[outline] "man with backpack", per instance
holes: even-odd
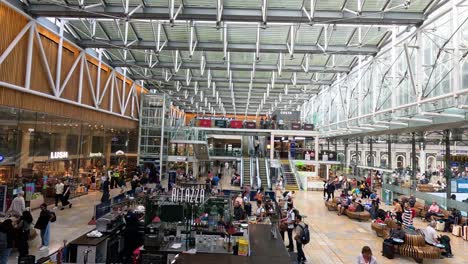
[[[308,227],[303,221],[302,223],[302,216],[298,214],[297,216],[296,214],[296,223],[295,236],[294,238],[296,242],[297,252],[297,260],[299,264],[305,263],[306,262],[306,258],[303,249],[303,245],[309,243],[310,239],[310,235]]]

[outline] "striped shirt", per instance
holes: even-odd
[[[403,224],[406,226],[413,226],[413,222],[412,211],[410,210],[405,209],[402,216]]]

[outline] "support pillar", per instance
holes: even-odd
[[[30,132],[26,130],[22,130],[21,137],[21,147],[20,156],[19,171],[21,174],[22,169],[28,167],[29,160],[30,156],[30,150],[31,136],[31,132]]]
[[[445,170],[446,186],[446,197],[447,201],[450,200],[451,192],[451,177],[450,162],[451,158],[450,145],[450,130],[446,130],[444,131],[445,145]]]
[[[387,142],[387,151],[388,155],[387,155],[388,157],[387,168],[391,170],[393,169],[392,163],[392,159],[391,142],[391,135],[388,135]]]
[[[319,145],[319,138],[317,135],[314,139],[314,143],[315,147],[314,152],[315,152],[314,159],[316,163],[315,170],[316,176],[319,176]]]
[[[271,134],[270,137],[270,161],[274,159],[274,135]]]
[[[411,180],[410,180],[412,188],[413,186],[415,186],[416,174],[417,167],[416,156],[416,147],[415,132],[412,132],[412,141],[411,148],[412,146],[411,155],[412,167]]]

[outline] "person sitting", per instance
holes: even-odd
[[[408,198],[408,202],[411,208],[412,208],[414,207],[416,203],[416,199],[414,195],[411,195],[409,199]]]
[[[352,201],[351,196],[347,197],[342,198],[341,202],[339,203],[337,207],[338,209],[338,215],[339,215],[343,214],[346,209],[351,205]]]
[[[396,228],[391,228],[389,236],[384,240],[387,242],[394,244],[398,244],[392,239],[394,238],[404,240],[405,238],[405,234],[403,229],[402,228],[402,223],[397,221],[396,226],[397,224]]]
[[[445,252],[441,254],[447,257],[453,257],[450,244],[450,238],[446,236],[442,236],[441,238],[438,237],[438,233],[435,229],[436,225],[436,221],[431,221],[427,227],[426,228],[422,228],[421,231],[424,236],[426,244],[433,246],[435,246],[438,244],[443,244],[445,248],[444,249]]]
[[[354,202],[354,203],[356,210],[354,211],[359,212],[363,212],[365,208],[364,207],[361,200],[356,201],[358,202]]]
[[[460,221],[462,218],[461,212],[455,208],[454,207],[451,211],[451,213],[445,221],[445,223],[444,232],[448,232],[452,231],[450,230],[451,225],[456,224],[456,225],[460,223]]]
[[[425,216],[425,220],[428,221],[429,221],[433,220],[433,216],[439,214],[440,210],[440,209],[436,202],[434,200],[429,208]]]
[[[394,212],[396,216],[396,220],[400,222],[404,222],[402,220],[402,216],[403,210],[400,203],[398,199],[394,199],[393,202],[394,208],[393,212]]]

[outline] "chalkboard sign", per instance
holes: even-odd
[[[111,204],[109,200],[108,202],[104,202],[99,204],[95,206],[95,220],[96,220],[111,212]]]
[[[227,121],[225,120],[216,120],[214,121],[215,127],[223,128],[226,128],[227,124]]]
[[[0,185],[0,204],[1,212],[5,213],[6,209],[7,211],[6,204],[7,187],[7,185]]]

